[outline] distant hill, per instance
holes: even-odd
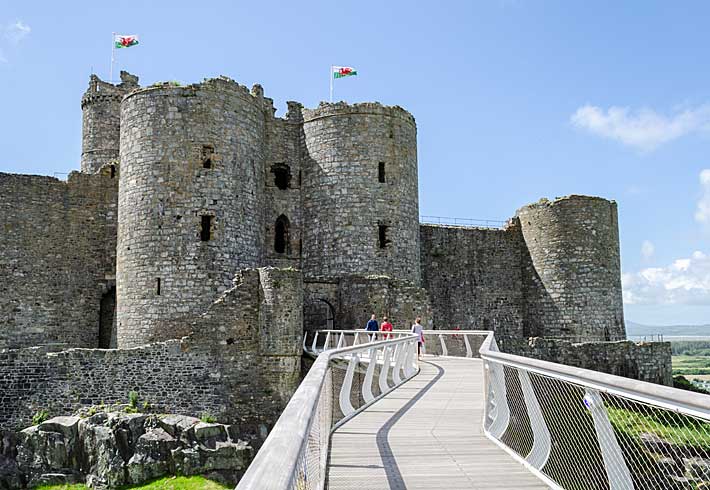
[[[698,325],[670,325],[666,326],[652,325],[646,325],[627,320],[625,321],[627,337],[647,336],[661,334],[665,336],[682,336],[695,337],[699,336],[706,337],[710,337],[710,324]]]

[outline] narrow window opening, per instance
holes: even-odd
[[[201,218],[201,228],[200,237],[201,241],[209,241],[212,237],[211,233],[212,229],[213,216],[207,215],[203,215]]]
[[[272,165],[271,171],[274,175],[274,185],[281,190],[285,190],[289,187],[291,179],[290,167],[287,164],[280,163]]]
[[[384,183],[386,182],[385,175],[385,162],[379,162],[378,169],[378,179],[380,183]]]
[[[116,170],[115,165],[111,165],[110,168],[110,178],[115,178],[115,176]]]
[[[226,343],[229,345],[231,345],[235,343],[235,339],[230,337],[226,339]]]
[[[390,241],[387,237],[388,230],[389,226],[380,224],[378,228],[379,248],[386,248]]]
[[[274,240],[274,249],[276,253],[282,254],[286,253],[286,254],[290,253],[289,246],[290,243],[289,238],[289,219],[284,215],[282,215],[277,218],[275,225]]]
[[[213,167],[213,161],[214,148],[210,145],[203,145],[201,157],[202,163],[203,168],[210,169]]]
[[[157,278],[156,285],[156,295],[161,295],[161,278]]]

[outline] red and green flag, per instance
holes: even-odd
[[[134,46],[139,44],[139,39],[137,35],[114,35],[114,42],[115,48],[126,48]]]
[[[351,67],[347,67],[333,66],[332,68],[333,78],[336,79],[357,75],[357,71]]]

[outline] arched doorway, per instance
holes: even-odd
[[[334,329],[335,323],[335,311],[332,305],[325,299],[318,298],[306,303],[304,310],[304,332],[312,332],[319,330]]]

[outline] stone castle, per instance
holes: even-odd
[[[416,124],[405,109],[372,103],[324,103],[312,110],[290,101],[284,118],[275,117],[274,104],[257,84],[251,90],[223,76],[185,87],[169,83],[140,88],[137,77],[122,71],[120,84],[110,84],[93,75],[81,102],[83,125],[81,172],[71,172],[66,182],[43,176],[0,174],[0,276],[0,425],[21,426],[41,407],[57,413],[86,405],[123,399],[130,389],[169,411],[190,414],[208,412],[235,421],[252,437],[262,439],[299,382],[303,332],[326,328],[360,328],[372,312],[388,315],[397,328],[407,328],[417,315],[431,328],[493,329],[504,350],[668,384],[671,378],[668,345],[625,343],[616,203],[600,198],[574,195],[524,206],[500,229],[432,225],[419,223]]]

